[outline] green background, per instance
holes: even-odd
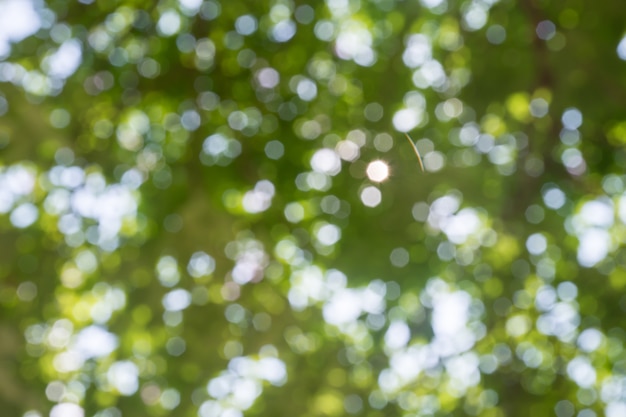
[[[476,0],[181,1],[38,1],[39,30],[11,46],[0,65],[0,415],[25,417],[216,416],[580,416],[626,416],[625,310],[626,264],[626,175],[626,72],[625,9],[620,2]],[[379,159],[389,168],[388,178],[377,183],[368,167]],[[423,173],[404,131],[414,139],[426,166]]]

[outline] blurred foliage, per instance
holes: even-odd
[[[106,0],[50,1],[6,0],[0,3],[0,20],[25,32],[0,41],[0,118],[0,407],[2,415],[31,417],[212,416],[503,416],[618,417],[626,415],[625,311],[626,267],[626,117],[626,15],[620,2],[521,0],[330,0],[308,3],[298,0],[240,2],[221,0]],[[426,167],[423,173],[403,133],[412,135]]]

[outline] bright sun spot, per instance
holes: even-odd
[[[381,182],[385,180],[389,177],[389,168],[388,164],[383,161],[379,160],[375,160],[368,164],[366,171],[368,178],[372,181],[377,182]]]

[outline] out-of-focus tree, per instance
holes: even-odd
[[[132,0],[0,0],[0,414],[26,417],[217,416],[503,416],[618,417],[626,415],[625,295],[626,281],[626,151],[626,9],[618,2],[523,0],[330,0],[322,1]],[[409,133],[423,159],[424,173],[404,133]]]

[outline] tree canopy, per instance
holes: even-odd
[[[5,0],[0,2],[0,404],[1,415],[28,417],[156,417],[347,416],[623,417],[626,413],[626,314],[626,151],[626,10],[620,2],[525,0],[279,0],[257,1],[197,0]]]

